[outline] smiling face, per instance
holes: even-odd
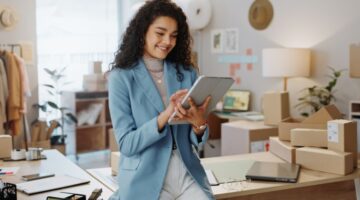
[[[150,57],[160,59],[165,59],[166,57],[175,46],[176,44],[178,27],[177,26],[177,22],[172,18],[164,16],[159,16],[161,17],[157,17],[149,27],[145,35],[144,55]]]

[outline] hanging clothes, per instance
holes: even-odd
[[[24,92],[22,86],[22,81],[20,72],[20,68],[17,63],[14,54],[10,52],[5,51],[4,56],[5,59],[8,84],[9,95],[7,103],[7,123],[8,123],[13,135],[17,135],[21,133],[22,127],[22,122],[24,106],[23,102],[24,102],[23,96]]]
[[[8,89],[7,80],[7,76],[5,68],[5,64],[4,60],[0,58],[0,134],[5,134],[5,131],[3,125],[7,120],[6,107],[6,101],[8,97]],[[2,53],[1,51],[0,54]]]
[[[31,91],[29,85],[30,87],[29,81],[26,70],[25,66],[25,62],[22,58],[15,54],[13,54],[14,57],[17,65],[19,69],[20,75],[21,81],[22,79],[21,85],[23,93],[22,96],[23,94],[22,102],[23,108],[21,111],[22,113],[26,113],[27,112],[26,99],[26,98],[31,96]]]

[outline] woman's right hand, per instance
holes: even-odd
[[[159,114],[157,122],[158,122],[158,129],[159,131],[163,129],[165,126],[168,120],[175,110],[176,105],[180,102],[187,93],[188,91],[188,89],[181,89],[183,90],[179,90],[170,96],[169,101],[169,103],[165,110]]]

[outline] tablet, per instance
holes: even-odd
[[[215,107],[218,102],[224,95],[232,85],[234,81],[231,77],[210,77],[201,75],[198,78],[185,97],[181,103],[184,108],[187,109],[190,107],[188,103],[188,98],[191,97],[194,101],[197,106],[201,105],[208,96],[211,96],[211,100],[207,109],[206,114],[207,116],[211,110]],[[176,113],[174,112],[169,119],[168,123],[172,125],[177,124],[185,124],[190,123],[185,120],[174,120]]]

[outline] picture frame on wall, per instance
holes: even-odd
[[[223,47],[224,35],[224,31],[222,30],[212,30],[211,33],[211,53],[223,53]]]
[[[239,30],[235,28],[231,29],[228,29],[224,30],[224,52],[227,53],[238,53],[239,51]]]

